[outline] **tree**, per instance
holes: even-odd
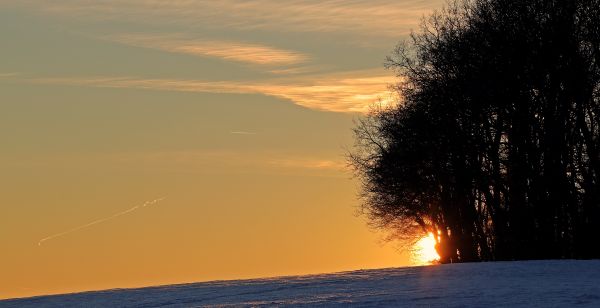
[[[377,226],[406,234],[429,231],[435,235],[442,262],[554,258],[600,258],[600,246],[594,244],[600,236],[600,74],[600,0],[539,0],[521,1],[499,0],[466,0],[449,3],[445,9],[424,19],[420,33],[413,33],[410,40],[400,44],[386,62],[387,67],[395,70],[400,80],[394,87],[400,98],[396,104],[375,109],[355,127],[356,145],[349,159],[362,183],[362,203],[369,220]]]

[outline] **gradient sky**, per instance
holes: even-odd
[[[392,73],[382,69],[383,58],[417,25],[422,16],[441,6],[442,0],[305,1],[97,0],[4,0],[0,2],[0,197],[0,298],[123,287],[130,287],[210,280],[301,274],[409,265],[411,261],[392,244],[382,244],[382,234],[369,229],[363,217],[357,217],[357,184],[345,166],[345,149],[351,148],[353,120],[379,99],[390,100],[386,85],[394,81]],[[106,218],[110,219],[52,238],[38,245],[39,240]],[[143,203],[162,197],[167,198],[147,207]]]

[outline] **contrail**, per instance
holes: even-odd
[[[230,134],[247,135],[254,135],[258,134],[256,132],[240,131],[231,131]]]
[[[38,246],[41,246],[43,242],[58,237],[80,230],[97,224],[111,220],[118,217],[132,212],[138,209],[155,204],[165,199],[164,197],[150,201],[147,201],[142,204],[133,207],[124,211],[116,213],[111,216],[96,220],[86,224],[52,235],[39,240]]]

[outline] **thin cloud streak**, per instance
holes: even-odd
[[[395,100],[387,87],[394,82],[395,77],[388,75],[379,75],[367,74],[363,77],[352,77],[358,73],[348,74],[325,75],[317,77],[308,75],[305,79],[273,80],[258,82],[184,80],[172,79],[143,79],[128,77],[97,77],[63,78],[57,77],[20,79],[26,82],[40,84],[70,85],[115,88],[126,88],[173,91],[209,93],[260,94],[292,101],[299,106],[317,110],[335,112],[356,112],[363,113],[368,111],[372,105],[378,102],[384,105],[390,104]]]
[[[278,159],[270,161],[270,164],[278,167],[291,168],[314,169],[320,169],[322,170],[327,169],[340,171],[344,171],[346,166],[343,162],[335,161],[331,160],[313,159],[298,159],[289,158],[285,159]]]
[[[181,166],[181,170],[185,170],[189,172],[199,168],[205,172],[207,165],[213,166],[224,165],[234,166],[236,170],[241,170],[245,168],[256,168],[264,171],[268,170],[286,172],[303,171],[321,174],[333,173],[338,174],[346,171],[346,164],[342,161],[336,160],[326,157],[315,157],[311,156],[307,157],[301,154],[293,155],[289,153],[251,152],[246,152],[242,153],[234,151],[221,150],[223,151],[200,150],[202,151],[175,151],[131,154],[118,157],[114,159],[125,161],[132,161],[150,163],[161,163],[168,162],[169,164]]]
[[[75,232],[82,229],[114,219],[118,217],[132,212],[140,208],[143,208],[157,203],[165,199],[165,197],[145,202],[141,205],[137,205],[131,208],[121,212],[119,212],[110,216],[96,220],[86,224],[78,226],[74,228],[55,234],[45,237],[38,241],[38,246],[40,246],[46,241],[59,237]]]
[[[241,131],[231,131],[230,134],[243,135],[255,135],[258,133],[253,132]]]
[[[156,35],[130,34],[107,37],[110,40],[133,46],[156,49],[174,53],[178,53],[206,57],[214,57],[226,60],[261,65],[286,65],[302,63],[309,60],[308,56],[298,52],[280,49],[264,45],[241,42],[210,40],[204,40],[185,38],[175,35]]]
[[[225,28],[241,30],[252,30],[314,32],[344,32],[372,36],[395,37],[406,34],[417,24],[421,17],[443,4],[443,0],[430,1],[426,0],[361,0],[351,1],[329,0],[280,1],[276,0],[251,0],[247,1],[225,0],[218,1],[208,0],[131,0],[127,1],[117,0],[96,1],[88,0],[60,0],[54,1],[12,0],[8,4],[26,5],[30,8],[53,14],[89,20],[121,20],[130,22],[176,24],[206,28]]]
[[[350,77],[339,77],[333,76],[328,78],[318,79],[310,84],[297,85],[265,86],[260,88],[264,94],[290,100],[298,105],[312,109],[336,112],[353,112],[364,113],[368,111],[372,105],[378,102],[384,105],[392,104],[394,98],[387,87],[394,82],[394,78],[390,76]]]
[[[8,78],[18,76],[20,75],[20,73],[16,73],[12,72],[14,73],[0,73],[0,78]]]

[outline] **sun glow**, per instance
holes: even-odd
[[[419,265],[423,265],[435,263],[435,262],[439,261],[440,257],[435,248],[436,242],[433,233],[428,233],[428,235],[422,238],[415,243],[413,252],[413,256],[414,262]]]

